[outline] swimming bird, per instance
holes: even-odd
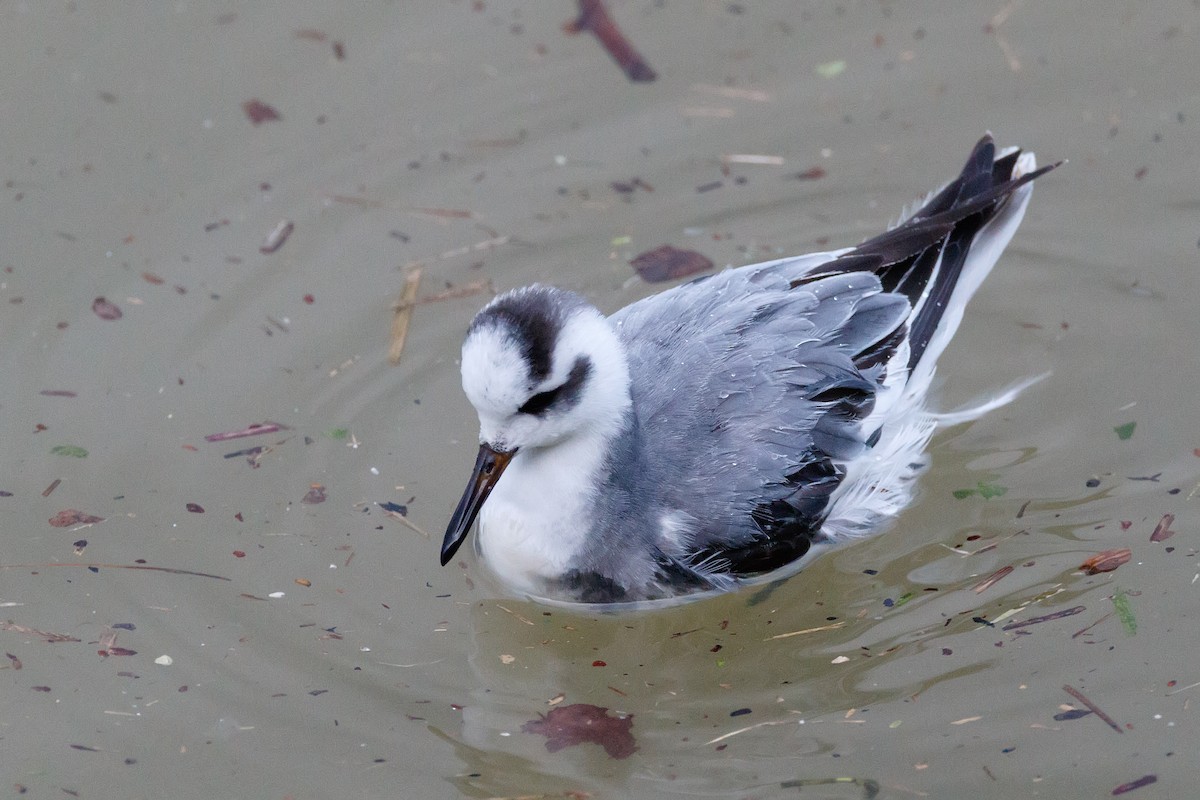
[[[491,569],[514,591],[554,601],[618,604],[717,592],[793,570],[811,548],[873,533],[911,501],[914,480],[926,464],[924,451],[940,419],[925,404],[937,360],[962,320],[965,306],[1000,256],[1026,211],[1034,180],[1058,164],[1037,168],[1034,155],[1012,147],[998,154],[990,134],[977,143],[960,175],[906,214],[889,231],[853,247],[728,269],[637,301],[606,317],[578,294],[538,284],[499,295],[474,317],[462,348],[462,386],[480,419],[480,449],[466,489],[451,518],[440,553],[443,566],[452,558],[479,517],[478,550]],[[981,414],[1009,397],[977,409]]]

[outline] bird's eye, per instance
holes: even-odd
[[[540,416],[552,405],[558,406],[560,411],[571,407],[577,402],[591,372],[591,361],[585,356],[578,356],[567,378],[561,385],[534,395],[518,408],[518,413]]]
[[[518,409],[518,413],[533,415],[540,415],[550,406],[556,401],[562,392],[563,386],[560,386],[553,389],[536,394],[531,397]]]

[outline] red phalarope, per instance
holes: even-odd
[[[1036,168],[1034,155],[1012,148],[997,155],[990,135],[974,148],[961,174],[886,232],[855,247],[730,269],[637,301],[607,318],[576,293],[536,285],[499,295],[475,316],[462,349],[462,387],[479,416],[481,445],[472,475],[445,534],[440,561],[449,562],[479,517],[478,548],[484,560],[511,588],[536,597],[582,603],[626,603],[727,590],[749,580],[793,572],[810,547],[867,535],[908,504],[938,417],[924,405],[937,360],[958,327],[966,304],[996,262],[1024,216],[1035,178],[1058,165]],[[1015,391],[976,410],[976,416],[1011,399]]]

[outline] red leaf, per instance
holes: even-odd
[[[124,315],[118,307],[103,297],[99,297],[94,300],[92,307],[93,312],[102,319],[107,320],[115,320],[119,319]]]
[[[636,256],[630,263],[644,280],[651,282],[658,282],[680,278],[696,273],[713,269],[714,264],[710,259],[695,251],[677,249],[667,244]]]
[[[542,735],[547,737],[546,747],[549,752],[556,752],[564,748],[584,743],[592,743],[602,745],[609,757],[615,759],[625,759],[638,749],[631,731],[633,716],[619,717],[608,717],[608,709],[588,704],[574,704],[555,708],[545,715],[525,723],[522,727],[522,732]]]
[[[1176,517],[1172,514],[1165,514],[1155,528],[1150,537],[1150,541],[1155,542],[1160,542],[1172,537],[1175,533],[1170,527]]]
[[[1090,575],[1112,571],[1131,560],[1131,550],[1127,548],[1120,548],[1107,550],[1097,554],[1088,559],[1081,565],[1080,569]]]
[[[815,166],[807,170],[795,173],[791,177],[794,179],[803,181],[812,180],[818,180],[824,178],[827,174],[826,170],[820,166]]]
[[[242,107],[252,124],[256,126],[269,121],[276,121],[282,118],[279,112],[274,108],[268,104],[258,99],[253,99],[243,102]]]
[[[88,514],[84,512],[74,509],[64,509],[48,520],[49,524],[55,527],[62,528],[70,527],[81,524],[91,524],[102,522],[104,518]]]

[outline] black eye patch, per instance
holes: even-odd
[[[580,356],[576,360],[566,381],[558,387],[535,394],[518,408],[518,413],[540,416],[553,406],[565,409],[575,404],[591,371],[591,361],[584,356]]]

